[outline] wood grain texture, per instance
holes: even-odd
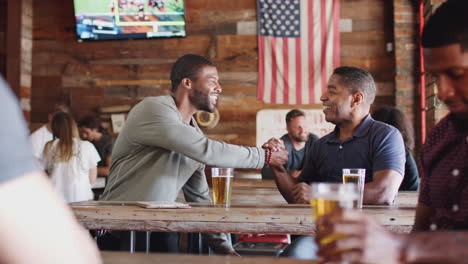
[[[245,35],[241,32],[237,32],[237,23],[256,23],[256,0],[207,0],[187,1],[187,38],[86,42],[78,43],[74,34],[74,19],[72,2],[63,2],[59,0],[34,1],[32,76],[32,122],[44,122],[47,118],[47,105],[53,104],[55,99],[65,95],[69,97],[77,117],[92,113],[97,108],[125,102],[136,103],[146,96],[154,96],[168,93],[169,85],[148,84],[145,80],[169,80],[169,73],[172,65],[179,56],[188,53],[194,53],[206,56],[216,63],[221,77],[220,81],[225,91],[221,95],[219,108],[221,119],[215,130],[203,130],[211,138],[226,140],[234,144],[255,145],[255,114],[262,109],[290,109],[298,106],[292,105],[274,105],[256,101],[257,83],[258,47],[256,35]],[[361,66],[370,71],[378,83],[385,84],[377,96],[376,104],[393,104],[394,84],[394,54],[385,50],[386,42],[393,42],[392,8],[386,1],[364,0],[342,1],[340,17],[354,20],[352,32],[341,33],[341,57],[342,65]],[[49,91],[49,87],[57,85],[52,78],[59,75],[62,79],[52,97],[44,97]],[[299,108],[318,108],[318,104]],[[42,79],[36,77],[53,77],[50,79]],[[104,90],[99,84],[106,84]]]
[[[143,209],[128,202],[89,201],[69,204],[77,219],[86,229],[126,230],[170,232],[201,232],[254,233],[295,234],[313,234],[315,226],[312,219],[309,205],[283,204],[232,204],[230,208],[214,207],[210,204],[188,203],[193,207],[188,209]],[[415,207],[409,206],[365,206],[363,211],[373,217],[384,226],[401,226],[402,230],[414,224]]]
[[[289,258],[282,258],[250,256],[237,257],[227,256],[209,256],[185,254],[154,254],[132,253],[132,254],[125,252],[104,252],[101,252],[101,254],[104,264],[127,264],[131,263],[146,264],[162,263],[179,264],[185,264],[189,263],[194,264],[318,264],[319,262],[308,260],[304,260]]]

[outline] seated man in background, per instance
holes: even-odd
[[[284,198],[290,203],[310,203],[310,182],[342,182],[342,168],[365,168],[366,172],[363,199],[363,204],[392,204],[396,196],[404,175],[405,153],[403,140],[401,134],[396,128],[378,121],[373,120],[369,113],[370,107],[374,100],[376,92],[375,84],[371,74],[361,68],[344,66],[335,69],[328,82],[327,88],[320,98],[324,106],[325,120],[336,125],[335,130],[307,147],[307,151],[302,172],[297,179],[290,177],[282,166],[272,166],[277,186]],[[312,259],[316,257],[312,248],[315,247],[312,236],[303,236],[295,240],[283,253],[283,256],[308,259]],[[282,142],[272,138],[266,145],[279,150],[282,146]]]
[[[0,177],[0,263],[48,263],[52,264],[73,263],[101,263],[99,253],[95,244],[87,233],[76,221],[71,211],[57,193],[45,174],[39,169],[32,153],[30,144],[28,140],[28,132],[17,100],[1,77],[0,79],[0,122],[7,125],[0,127],[0,166],[1,170]]]
[[[305,147],[306,143],[310,145],[319,138],[314,134],[309,132],[306,122],[305,114],[302,110],[293,109],[286,114],[286,128],[288,133],[279,138],[283,141],[285,147],[288,152],[288,161],[283,165],[289,175],[295,178],[299,175],[302,169],[304,156],[306,151]],[[261,172],[263,179],[274,179],[274,176],[269,165],[265,165]]]
[[[98,164],[98,176],[105,177],[109,175],[111,152],[112,154],[113,141],[112,137],[107,133],[105,131],[101,125],[101,121],[98,117],[92,116],[86,116],[79,121],[78,124],[80,135],[83,140],[87,140],[91,142],[94,146],[98,152],[101,160]]]
[[[318,253],[326,260],[377,263],[383,260],[389,263],[466,263],[468,259],[468,82],[468,20],[466,14],[468,7],[468,1],[449,0],[438,8],[428,21],[424,29],[422,38],[427,72],[433,77],[438,91],[437,95],[447,106],[450,113],[439,122],[431,131],[421,152],[422,160],[422,171],[420,195],[417,207],[413,233],[409,235],[397,234],[387,230],[368,217],[356,211],[339,211],[322,219],[317,241],[337,232],[343,238],[323,246]]]
[[[117,139],[112,153],[110,173],[107,184],[101,199],[107,201],[175,201],[181,189],[187,202],[211,202],[205,171],[205,164],[222,167],[241,168],[262,168],[265,163],[280,166],[287,161],[287,151],[273,152],[269,149],[239,146],[225,143],[221,141],[208,139],[198,126],[193,116],[199,110],[213,112],[217,104],[219,95],[222,91],[216,66],[206,58],[196,55],[188,54],[179,58],[172,67],[171,74],[172,89],[170,95],[146,98],[135,106],[130,112],[123,128]],[[152,233],[151,240],[159,240],[155,243],[151,243],[151,251],[178,252],[178,235],[174,233]],[[237,255],[224,234],[205,234],[204,237],[216,253]],[[137,233],[137,251],[139,246]]]
[[[389,125],[373,120],[369,113],[370,107],[374,100],[376,92],[374,80],[368,72],[360,68],[343,66],[336,69],[328,82],[327,88],[320,98],[324,106],[325,120],[336,125],[334,131],[306,147],[307,151],[303,171],[297,179],[290,177],[284,167],[272,167],[278,188],[282,194],[289,203],[310,203],[310,182],[342,182],[342,168],[366,168],[366,173],[363,204],[392,204],[404,176],[405,151],[402,137],[397,129]],[[279,140],[272,139],[266,145],[275,146]],[[281,142],[277,145],[281,146]]]

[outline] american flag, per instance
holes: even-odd
[[[268,103],[287,104],[309,104],[320,103],[320,97],[334,68],[339,65],[339,0],[257,0],[259,43],[259,58],[258,99]]]

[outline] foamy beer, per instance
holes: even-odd
[[[359,197],[358,189],[356,184],[325,183],[312,183],[311,186],[311,201],[310,201],[314,219],[317,220],[321,217],[325,215],[329,214],[339,207],[343,209],[348,208],[355,208]]]
[[[343,183],[354,183],[358,186],[359,194],[359,199],[357,203],[357,208],[362,208],[363,202],[363,195],[365,180],[365,172],[366,170],[362,168],[345,168],[343,169],[342,170],[342,175]]]
[[[229,207],[231,202],[232,187],[233,169],[231,168],[222,168],[212,167],[212,181],[213,201],[215,205],[226,207]]]
[[[343,184],[339,183],[313,183],[311,186],[311,198],[310,202],[312,210],[312,214],[315,222],[321,217],[331,213],[338,208],[345,209],[356,208],[357,203],[359,196],[357,185],[352,183]],[[321,247],[341,237],[341,235],[335,235],[324,238],[320,242]]]

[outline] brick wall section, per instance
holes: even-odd
[[[0,41],[0,70],[9,84],[13,91],[19,99],[26,120],[30,121],[31,84],[32,60],[32,37],[33,5],[32,0],[2,0],[0,3],[0,8],[4,8],[0,13]]]
[[[31,85],[32,79],[31,75],[32,69],[32,33],[33,9],[33,5],[32,0],[22,0],[21,25],[21,51],[20,74],[20,87],[19,96],[21,104],[22,109],[25,117],[27,121],[30,121],[31,101]]]
[[[416,142],[419,142],[418,138],[419,132],[417,128],[419,128],[418,114],[419,106],[417,98],[418,94],[419,73],[418,56],[418,16],[417,1],[405,0],[394,0],[394,27],[395,49],[395,105],[409,118],[415,129]]]

